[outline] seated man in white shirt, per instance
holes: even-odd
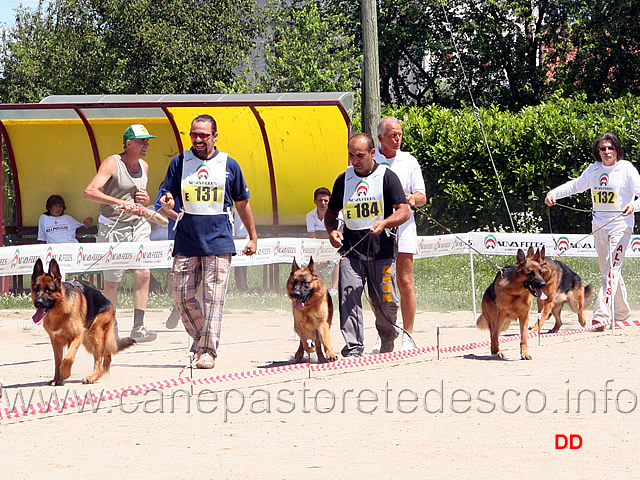
[[[331,193],[330,190],[324,187],[320,187],[314,191],[314,202],[317,206],[306,215],[306,222],[308,238],[324,238],[328,240],[329,236],[324,223],[325,213],[326,213]],[[339,269],[337,261],[331,261],[330,264],[334,266],[332,274],[332,284],[330,290],[330,294],[337,294],[338,284],[338,275]],[[320,270],[326,266],[327,262],[317,262],[315,267]]]
[[[76,220],[71,216],[65,214],[66,206],[64,199],[59,195],[51,195],[46,202],[46,212],[40,215],[37,241],[40,243],[77,243],[76,230],[83,226],[88,229],[92,226],[93,220],[91,217],[86,217],[82,223]]]

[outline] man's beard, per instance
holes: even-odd
[[[204,146],[203,150],[204,154],[200,154],[200,150],[199,152],[195,147],[192,149],[196,157],[202,160],[206,160],[208,159],[206,146],[205,148]]]

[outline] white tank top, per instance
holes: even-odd
[[[383,181],[387,166],[379,165],[368,177],[359,177],[356,173],[353,167],[348,167],[345,174],[345,183],[343,201],[343,209],[345,225],[351,230],[364,230],[372,227],[375,222],[384,218]]]

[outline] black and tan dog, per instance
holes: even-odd
[[[62,282],[59,266],[55,259],[51,260],[48,273],[44,272],[42,260],[37,259],[32,275],[31,290],[33,303],[36,309],[33,320],[37,325],[42,323],[50,338],[53,349],[55,362],[54,377],[50,385],[63,385],[64,381],[69,378],[75,357],[81,344],[94,356],[94,369],[90,376],[82,379],[83,383],[91,384],[96,382],[105,372],[109,373],[112,355],[134,344],[134,340],[129,337],[117,340],[114,332],[115,310],[111,302],[98,290],[87,284],[75,282]],[[68,350],[63,359],[63,351],[66,346]]]
[[[537,304],[540,320],[532,327],[532,331],[539,331],[553,313],[555,320],[555,325],[548,333],[556,333],[562,325],[561,312],[564,304],[568,303],[572,311],[577,314],[581,326],[585,327],[586,323],[583,312],[585,306],[590,302],[592,294],[591,284],[584,287],[580,276],[561,261],[545,258],[545,247],[541,248],[540,255],[542,275],[547,285],[542,289],[548,298],[543,300],[538,297]]]
[[[522,249],[518,249],[517,256],[517,264],[505,267],[496,276],[492,284],[486,289],[482,301],[482,312],[477,321],[478,328],[490,330],[491,346],[491,353],[500,357],[505,358],[499,344],[499,334],[507,330],[513,320],[519,319],[521,339],[520,343],[521,359],[528,360],[532,359],[527,350],[527,341],[529,314],[533,298],[545,299],[546,295],[541,291],[546,285],[542,275],[540,252],[534,252],[533,247],[529,247],[526,257]]]
[[[337,361],[337,356],[334,352],[331,343],[330,330],[333,314],[333,303],[325,282],[315,271],[312,257],[306,268],[300,268],[294,258],[291,271],[287,284],[287,291],[293,305],[294,328],[300,339],[300,344],[295,356],[297,363],[301,361],[305,352],[310,353],[316,352],[319,362]]]

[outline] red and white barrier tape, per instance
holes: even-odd
[[[223,383],[229,381],[260,377],[295,371],[306,370],[313,372],[333,371],[359,367],[379,365],[394,361],[398,361],[439,350],[436,346],[428,346],[413,349],[359,357],[349,357],[335,362],[318,364],[299,363],[241,372],[237,372],[190,380],[190,377],[180,377],[168,380],[120,388],[75,398],[66,398],[64,402],[57,401],[32,404],[25,408],[18,410],[15,404],[12,412],[0,402],[0,419],[16,419],[41,414],[62,413],[66,410],[90,408],[105,401],[118,401],[129,396],[145,394],[150,391],[172,388],[191,383],[199,385]],[[528,338],[566,336],[578,334],[612,324],[611,320],[603,323],[574,330],[568,330],[561,332],[542,334],[535,332],[529,332]],[[440,348],[440,353],[456,353],[490,346],[490,340]],[[635,326],[640,326],[640,320],[616,322],[616,328]],[[506,337],[500,337],[498,342],[503,343],[520,340],[520,334]],[[180,375],[184,372],[186,368],[182,368]]]
[[[24,409],[18,409],[15,403],[12,412],[0,402],[0,419],[13,419],[35,415],[43,414],[62,413],[66,410],[74,409],[83,411],[86,407],[90,410],[93,406],[98,405],[105,401],[119,400],[130,396],[143,394],[150,391],[176,387],[189,382],[189,378],[175,378],[173,379],[126,387],[98,393],[86,394],[74,397],[65,397],[64,401],[41,402],[30,404]]]

